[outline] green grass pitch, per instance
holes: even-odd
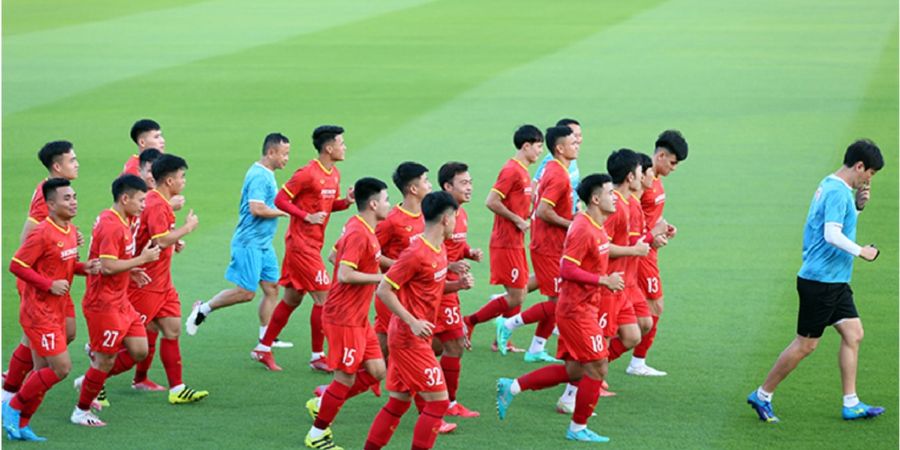
[[[173,265],[185,315],[194,299],[205,299],[229,285],[223,280],[242,178],[268,132],[281,131],[294,141],[288,170],[277,173],[279,182],[315,155],[308,138],[316,124],[337,123],[347,127],[348,158],[341,166],[344,187],[365,174],[387,179],[398,162],[418,159],[434,171],[450,158],[470,163],[476,187],[470,211],[470,243],[487,249],[491,218],[482,201],[504,161],[512,154],[511,133],[522,123],[546,126],[567,115],[581,120],[585,135],[579,164],[583,175],[603,170],[606,156],[619,146],[648,151],[663,128],[679,128],[691,144],[690,158],[667,180],[667,218],[679,227],[679,235],[660,255],[667,306],[649,362],[671,375],[657,380],[626,377],[624,360],[612,363],[609,380],[618,397],[601,400],[591,426],[621,448],[898,448],[898,2],[817,0],[734,2],[687,0],[584,1],[342,0],[327,2],[208,0],[161,0],[156,2],[15,0],[3,2],[2,345],[4,367],[21,334],[13,276],[4,269],[16,248],[32,189],[46,173],[34,155],[44,142],[62,138],[74,141],[81,166],[78,226],[87,231],[100,210],[110,205],[109,184],[134,149],[127,132],[135,119],[149,116],[162,123],[168,150],[189,160],[187,199],[202,221]],[[170,407],[163,395],[133,392],[127,375],[108,382],[112,407],[102,413],[106,429],[83,429],[67,422],[77,396],[69,383],[88,366],[80,349],[88,336],[80,312],[72,376],[50,392],[32,425],[50,440],[44,448],[298,448],[311,423],[303,406],[314,387],[331,379],[308,370],[308,303],[304,303],[282,335],[298,347],[276,352],[284,372],[268,373],[247,357],[258,333],[255,303],[217,312],[195,337],[181,337],[186,382],[212,394],[200,404]],[[883,148],[887,166],[874,179],[871,202],[860,219],[859,242],[876,242],[884,253],[875,264],[856,263],[853,285],[866,333],[860,357],[859,394],[864,401],[888,407],[887,414],[873,421],[841,422],[836,332],[828,330],[818,350],[779,388],[774,403],[782,424],[762,425],[744,402],[794,333],[797,300],[794,286],[806,209],[819,180],[838,167],[844,148],[857,137],[871,137]],[[459,399],[483,417],[461,421],[457,431],[436,441],[439,449],[581,448],[562,439],[569,419],[553,412],[559,389],[522,395],[503,424],[494,415],[494,379],[518,375],[537,367],[489,352],[490,326],[475,330],[475,350],[465,354]],[[338,445],[360,449],[372,419],[385,400],[363,395],[347,403],[333,427]],[[489,286],[487,263],[476,266],[477,288],[462,295],[464,312],[471,312],[499,289]],[[407,415],[389,448],[408,448],[414,416]],[[333,243],[348,213],[337,213],[326,242]],[[527,344],[532,327],[515,334],[516,343]],[[166,381],[158,359],[150,377]],[[72,297],[80,300],[84,281],[77,280]],[[279,252],[286,221],[281,221],[277,242]]]

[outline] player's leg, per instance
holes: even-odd
[[[532,320],[536,320],[537,324],[533,338],[528,350],[523,357],[526,362],[561,362],[546,352],[545,348],[547,341],[553,333],[556,326],[555,312],[557,297],[548,297],[548,301],[537,304],[527,310],[520,315],[523,323],[531,323]],[[535,317],[532,317],[532,312],[538,305],[542,306]],[[515,320],[515,318],[507,319],[507,323],[511,320]]]
[[[394,392],[390,392],[388,401],[375,417],[371,426],[364,446],[364,450],[380,450],[388,444],[403,415],[407,412],[411,405],[411,397],[408,392]]]
[[[525,299],[529,273],[525,248],[518,249],[490,248],[490,269],[491,273],[490,284],[495,285],[503,285],[507,294],[493,297],[475,313],[465,317],[464,321],[471,340],[471,332],[477,324],[486,322],[506,313],[510,310],[520,308]]]
[[[607,359],[602,359],[579,364],[583,370],[583,375],[579,383],[579,389],[577,394],[575,407],[569,427],[567,431],[566,438],[570,440],[593,442],[608,442],[609,438],[597,434],[587,428],[587,422],[593,414],[598,401],[602,383],[606,376],[608,368],[608,363]]]
[[[313,370],[330,372],[334,369],[327,364],[324,346],[325,342],[325,335],[323,329],[323,312],[328,292],[327,290],[311,291],[310,293],[314,303],[311,309],[310,316],[311,349],[310,366]]]
[[[840,320],[834,325],[841,336],[841,342],[839,352],[839,362],[843,391],[843,402],[842,417],[846,420],[875,417],[884,413],[885,409],[879,406],[870,406],[860,401],[856,393],[856,381],[859,349],[864,333],[861,321],[858,317]]]
[[[34,363],[29,341],[26,335],[23,334],[20,343],[12,353],[3,382],[2,391],[2,402],[7,403],[20,389],[28,373],[32,371]]]
[[[194,303],[192,310],[185,323],[185,328],[188,335],[195,335],[199,327],[214,310],[225,308],[236,304],[249,302],[253,300],[257,286],[262,279],[264,264],[271,264],[264,261],[265,256],[262,250],[258,249],[231,246],[231,260],[225,274],[225,279],[234,284],[234,288],[223,290],[206,302],[198,301]]]
[[[527,390],[540,390],[559,385],[570,381],[570,377],[565,365],[561,364],[552,364],[530,372],[515,379],[503,378],[498,379],[497,384],[497,403],[498,415],[501,420],[505,419],[509,407],[514,397]]]
[[[457,399],[457,394],[461,371],[461,360],[465,346],[465,336],[459,336],[452,339],[449,339],[442,342],[443,351],[440,360],[441,367],[445,376],[450,404],[448,408],[447,415],[468,418],[479,417],[480,413],[476,411],[470,410],[460,403]]]
[[[51,387],[66,377],[71,370],[71,362],[67,350],[64,324],[57,329],[26,329],[26,335],[30,334],[30,340],[38,343],[39,347],[32,349],[33,372],[24,383],[21,388],[10,401],[3,403],[3,427],[11,439],[20,439],[30,441],[42,441],[47,440],[36,435],[29,426],[30,419],[42,402],[45,394]]]
[[[624,353],[633,348],[641,342],[641,330],[636,318],[634,323],[621,323],[618,329],[618,335],[610,339],[609,350],[609,362],[613,361]]]
[[[203,390],[196,390],[185,385],[182,378],[183,366],[179,342],[181,327],[180,312],[167,307],[155,321],[164,336],[160,340],[160,356],[166,373],[169,389],[168,400],[170,404],[180,404],[191,403],[207,398],[210,392]],[[175,295],[175,303],[177,303],[177,294],[169,293],[170,296]]]
[[[438,435],[438,431],[442,424],[443,418],[449,406],[448,392],[445,389],[440,391],[424,392],[417,393],[425,402],[424,406],[415,425],[414,430],[412,444],[412,449],[429,449],[433,447]]]
[[[304,293],[289,286],[285,286],[283,298],[277,305],[271,315],[271,318],[267,327],[265,327],[265,332],[257,345],[251,353],[251,358],[262,363],[269,371],[279,371],[283,369],[275,363],[273,354],[271,349],[279,335],[287,323],[291,315],[301,303]]]
[[[77,333],[77,324],[74,314],[70,317],[66,317],[65,322],[66,335],[67,343],[71,343],[75,340]]]
[[[206,302],[200,301],[195,302],[189,315],[185,323],[185,329],[188,335],[195,335],[199,327],[214,310],[228,307],[233,305],[252,301],[255,296],[255,285],[250,289],[240,286],[223,290],[218,293]]]
[[[146,330],[148,345],[148,352],[147,357],[135,365],[135,372],[132,384],[132,389],[143,391],[162,391],[166,388],[148,378],[148,373],[152,365],[153,358],[156,353],[157,340],[160,332],[154,320],[149,320],[146,324]],[[137,311],[137,305],[134,305]]]
[[[263,296],[258,310],[260,326],[260,339],[264,336],[266,327],[270,320],[273,312],[278,303],[278,286],[276,282],[270,281],[260,281],[259,284],[263,292]]]

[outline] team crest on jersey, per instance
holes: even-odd
[[[325,184],[325,179],[321,179],[319,180],[320,184]]]
[[[413,230],[412,226],[406,226],[405,229],[407,232],[411,232]]]
[[[57,244],[58,247],[63,247],[64,245],[65,244],[61,241],[58,241]]]

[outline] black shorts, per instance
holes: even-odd
[[[799,296],[799,308],[797,326],[797,334],[804,337],[813,338],[820,338],[826,327],[831,326],[844,319],[859,318],[853,299],[853,293],[848,283],[825,283],[797,277],[797,289]]]

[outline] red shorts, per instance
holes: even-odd
[[[173,288],[162,292],[137,289],[129,291],[129,300],[136,311],[139,315],[142,323],[146,325],[149,322],[157,318],[166,317],[181,318],[181,305],[177,291]]]
[[[30,348],[36,352],[41,357],[55,356],[67,351],[66,327],[64,321],[57,326],[43,325],[45,326],[23,326],[23,330],[30,343]]]
[[[310,247],[302,246],[292,246],[286,248],[281,270],[281,276],[278,283],[282,286],[289,287],[301,292],[328,291],[331,285],[330,277],[322,259],[320,251]]]
[[[66,317],[69,318],[75,318],[75,310],[74,303],[71,297],[67,295],[66,313]]]
[[[638,285],[626,287],[624,290],[625,294],[632,306],[636,317],[651,317],[651,312],[643,292]]]
[[[637,318],[634,309],[622,290],[611,295],[606,293],[601,296],[598,323],[600,328],[604,330],[604,334],[608,337],[612,337],[617,335],[619,326],[629,324],[637,324]]]
[[[566,317],[557,317],[557,325],[559,332],[557,347],[557,358],[570,361],[575,361],[583,363],[600,360],[608,358],[608,350],[604,333],[597,321],[587,317],[570,318]]]
[[[370,360],[383,359],[383,357],[378,340],[373,329],[368,323],[363,327],[342,326],[328,323],[324,323],[323,328],[329,347],[329,351],[327,356],[329,365],[334,368],[348,374],[356,374],[363,362]]]
[[[385,388],[391,392],[437,392],[446,391],[447,387],[445,381],[443,372],[435,356],[430,343],[423,341],[423,346],[412,348],[403,348],[391,347],[389,353],[388,373]]]
[[[456,292],[451,294],[444,295],[438,310],[437,318],[433,332],[434,336],[438,338],[443,342],[459,338],[464,335],[463,330],[464,326],[460,312],[459,298]]]
[[[657,300],[663,298],[663,291],[655,252],[652,251],[647,257],[639,258],[638,271],[638,283],[644,294],[645,299],[650,300]]]
[[[531,257],[536,278],[541,294],[550,297],[557,297],[559,293],[559,286],[561,282],[560,273],[560,262],[561,256],[552,256],[540,254],[532,252]]]
[[[508,287],[523,289],[527,286],[529,275],[526,253],[524,248],[490,248],[490,284],[495,285],[502,285]]]
[[[87,323],[90,339],[90,346],[93,351],[108,354],[113,354],[120,350],[125,337],[146,337],[146,331],[138,313],[132,310],[130,314],[114,313],[98,313],[83,311]]]
[[[375,295],[375,332],[378,334],[387,334],[391,318],[393,314],[387,306]]]

